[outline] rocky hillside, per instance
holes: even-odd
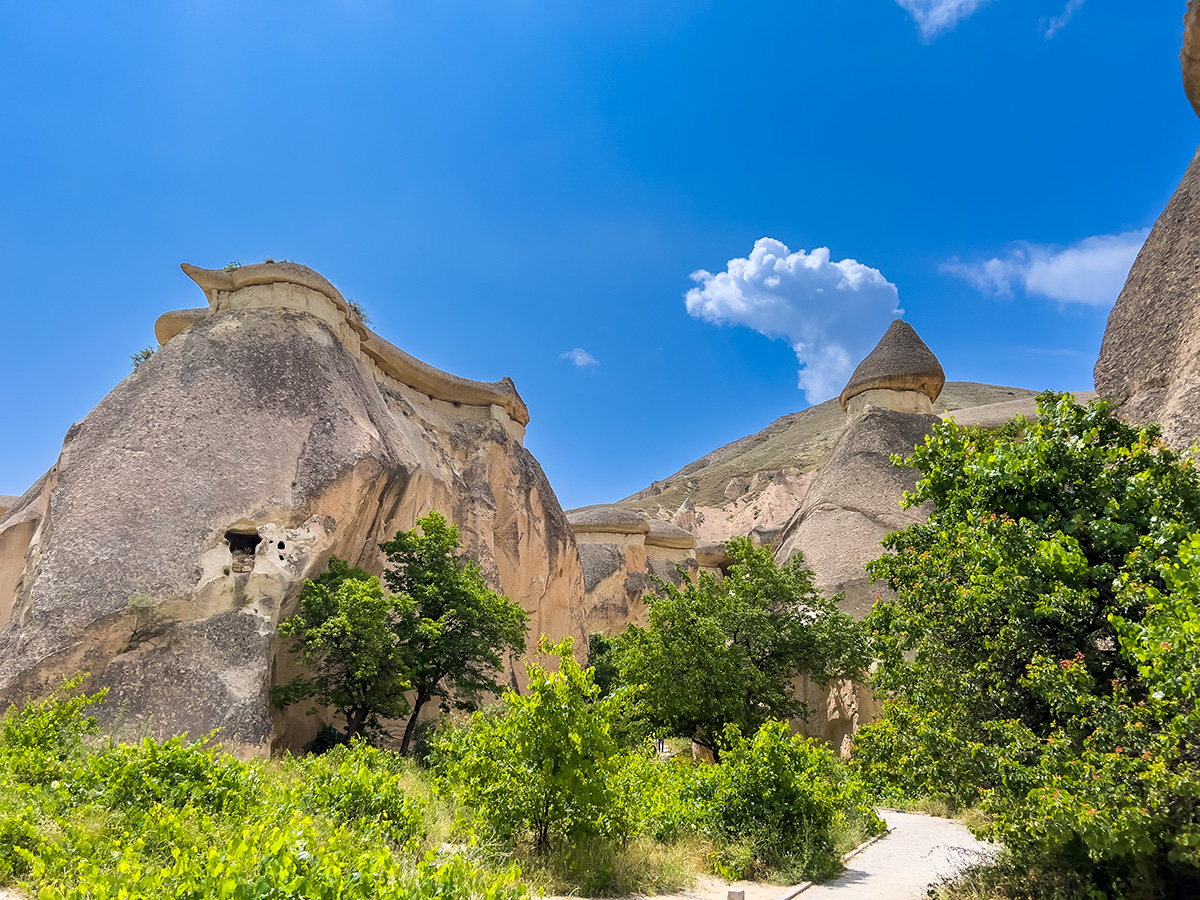
[[[687,498],[697,507],[717,509],[758,498],[762,498],[758,519],[771,519],[762,506],[789,504],[785,497],[774,498],[774,494],[792,494],[803,485],[803,476],[821,468],[846,426],[846,415],[836,398],[813,407],[781,417],[761,431],[721,447],[616,504],[655,516],[673,515]],[[1036,392],[1027,389],[962,382],[946,382],[934,408],[939,412],[959,410],[1034,397]],[[747,533],[754,524],[739,533]]]

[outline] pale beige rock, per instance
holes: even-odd
[[[406,353],[366,328],[342,295],[320,274],[300,264],[271,262],[232,269],[210,270],[184,264],[180,267],[206,292],[212,312],[266,307],[295,309],[315,315],[331,327],[350,353],[362,361],[364,356],[377,366],[376,376],[394,380],[404,387],[424,393],[430,399],[452,404],[501,410],[522,430],[529,420],[528,411],[510,378],[497,382],[480,382],[458,377],[429,365]]]
[[[945,382],[944,372],[938,360],[908,323],[898,319],[893,322],[874,349],[860,362],[839,397],[842,409],[846,410],[851,399],[867,391],[922,392],[932,401],[937,400]]]
[[[1029,420],[1035,420],[1037,413],[1037,405],[1034,397],[960,409],[942,414],[941,418],[946,421],[951,420],[963,427],[973,426],[988,429],[996,429],[1019,416]],[[1096,391],[1081,391],[1073,393],[1074,401],[1080,404],[1086,404],[1097,397]]]
[[[567,518],[575,534],[607,534],[644,535],[649,533],[650,525],[647,518],[629,510],[614,506],[594,506],[575,509],[567,512]]]
[[[166,344],[174,337],[192,327],[209,316],[211,309],[207,308],[200,308],[169,311],[159,316],[154,325],[155,336],[161,346]]]
[[[684,550],[694,550],[696,546],[696,539],[692,533],[672,523],[660,521],[650,521],[649,530],[645,538],[645,546],[650,547]]]
[[[321,571],[332,553],[376,573],[384,566],[377,544],[435,509],[460,527],[467,554],[478,561],[489,584],[519,601],[531,616],[530,648],[542,632],[554,638],[570,635],[584,648],[583,574],[570,527],[541,469],[514,433],[513,405],[457,406],[391,377],[368,352],[355,353],[346,336],[372,336],[329,300],[327,283],[310,270],[248,267],[247,280],[208,278],[217,297],[208,316],[173,337],[69,431],[56,466],[0,522],[0,702],[46,693],[66,675],[90,670],[93,687],[108,686],[110,711],[125,706],[158,734],[220,732],[225,745],[244,754],[301,746],[319,724],[299,706],[283,716],[266,702],[269,687],[295,670],[274,632],[280,618],[289,614],[303,579]],[[291,305],[311,298],[315,292],[326,305],[317,313]],[[258,538],[252,553],[236,553],[230,542]],[[523,683],[523,665],[509,660],[507,679]],[[334,328],[324,316],[342,315]]]
[[[733,561],[729,556],[724,542],[701,542],[696,545],[695,558],[697,563],[702,569],[726,571]]]
[[[846,404],[847,415],[851,417],[857,416],[869,409],[875,408],[910,413],[933,414],[933,400],[922,391],[878,389],[871,389],[862,392],[849,399]]]

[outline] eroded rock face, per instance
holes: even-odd
[[[920,507],[904,510],[899,505],[905,491],[914,489],[917,477],[916,470],[894,467],[889,459],[894,453],[907,456],[939,420],[937,416],[873,409],[851,420],[807,494],[804,503],[788,523],[777,543],[776,558],[781,565],[800,551],[807,567],[813,570],[817,587],[829,594],[844,592],[841,609],[862,619],[872,608],[878,588],[871,583],[863,566],[884,553],[879,543],[887,533],[927,519],[929,510]]]
[[[1110,315],[1094,372],[1096,391],[1115,403],[1117,414],[1135,424],[1161,423],[1166,441],[1183,449],[1200,439],[1200,302],[1200,269],[1195,262],[1200,258],[1200,151],[1193,158],[1179,186],[1140,251]],[[1193,2],[1187,9],[1181,62],[1185,92],[1200,115],[1200,6]]]
[[[493,587],[520,601],[531,617],[530,646],[541,633],[583,641],[583,575],[570,527],[538,463],[521,445],[523,405],[509,383],[465,383],[464,401],[430,396],[396,379],[366,351],[378,336],[350,323],[332,297],[303,288],[329,304],[315,310],[273,305],[271,297],[299,287],[267,276],[247,302],[235,286],[223,299],[210,296],[209,315],[176,317],[187,324],[68,433],[59,461],[0,521],[0,701],[45,693],[67,675],[90,670],[93,686],[109,686],[111,709],[122,705],[160,734],[220,732],[226,745],[246,753],[304,744],[318,724],[299,707],[286,717],[271,709],[266,691],[294,671],[274,632],[281,617],[289,614],[304,579],[321,572],[332,553],[376,573],[385,564],[377,545],[431,510],[441,511],[462,530],[464,544]],[[509,679],[524,681],[520,661],[510,660]]]
[[[655,579],[681,584],[680,566],[691,578],[698,570],[695,536],[684,528],[664,520],[651,520],[633,511],[614,506],[596,506],[569,511],[567,517],[575,535],[584,572],[586,632],[610,635],[620,633],[630,624],[645,625],[648,608],[641,598],[655,589]]]

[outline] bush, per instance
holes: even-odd
[[[864,788],[828,748],[814,740],[791,734],[785,721],[768,722],[749,741],[733,728],[725,738],[731,747],[711,784],[711,817],[714,830],[742,857],[733,864],[723,860],[738,878],[770,871],[798,880],[805,877],[819,881],[841,870],[841,861],[834,848],[833,833],[836,822],[853,819],[866,824],[870,832],[882,831],[883,825],[871,808]]]
[[[445,728],[434,741],[434,768],[439,789],[457,802],[461,810],[470,810],[475,824],[512,845],[531,833],[536,851],[546,853],[555,834],[575,838],[585,834],[620,831],[620,823],[612,818],[612,795],[608,784],[617,747],[609,732],[610,702],[600,700],[590,670],[583,670],[573,657],[571,638],[552,646],[543,637],[540,650],[557,656],[559,672],[550,672],[538,664],[530,664],[528,694],[505,692],[500,710],[476,713],[465,728]]]
[[[528,896],[518,870],[508,865],[496,871],[455,855],[414,857],[423,835],[422,804],[406,795],[402,783],[410,777],[407,763],[396,755],[358,744],[294,763],[241,762],[204,741],[189,742],[182,738],[132,745],[83,741],[95,728],[95,720],[85,713],[104,696],[79,694],[79,678],[43,702],[8,711],[0,739],[0,885],[15,883],[43,900],[255,898],[438,898],[442,900],[517,900]]]

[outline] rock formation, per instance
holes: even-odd
[[[1200,267],[1195,263],[1200,257],[1200,154],[1199,150],[1135,261],[1110,315],[1094,373],[1098,394],[1114,402],[1120,416],[1136,424],[1161,423],[1166,441],[1182,449],[1200,440],[1200,302]],[[1181,62],[1185,92],[1200,115],[1200,6],[1193,2],[1187,9]]]
[[[567,517],[575,536],[584,573],[585,615],[588,633],[617,634],[630,624],[644,625],[646,609],[641,597],[654,589],[654,578],[680,583],[679,567],[692,572],[699,570],[696,541],[691,532],[669,522],[650,519],[633,511],[613,506],[597,506],[568,511]],[[720,571],[725,550],[714,545],[706,547],[705,562],[709,571]]]
[[[934,401],[938,399],[945,382],[944,372],[937,359],[908,323],[896,318],[872,351],[859,363],[839,397],[840,405],[851,419],[870,408],[932,414]]]
[[[68,432],[57,464],[0,519],[0,700],[45,693],[65,676],[90,670],[92,687],[109,686],[109,705],[153,722],[153,732],[201,734],[219,727],[225,744],[246,754],[305,743],[318,724],[300,708],[285,717],[271,708],[266,697],[272,682],[289,677],[293,661],[282,651],[274,630],[306,578],[322,571],[332,553],[377,573],[384,567],[377,545],[430,510],[439,510],[461,528],[466,548],[493,587],[520,601],[531,617],[530,643],[540,635],[583,637],[583,576],[570,527],[538,463],[521,444],[528,413],[512,382],[484,383],[457,378],[418,361],[368,330],[334,286],[306,266],[273,263],[220,272],[183,266],[206,294],[208,308],[168,313],[155,326],[163,346]],[[509,679],[523,678],[522,667],[510,660]]]

